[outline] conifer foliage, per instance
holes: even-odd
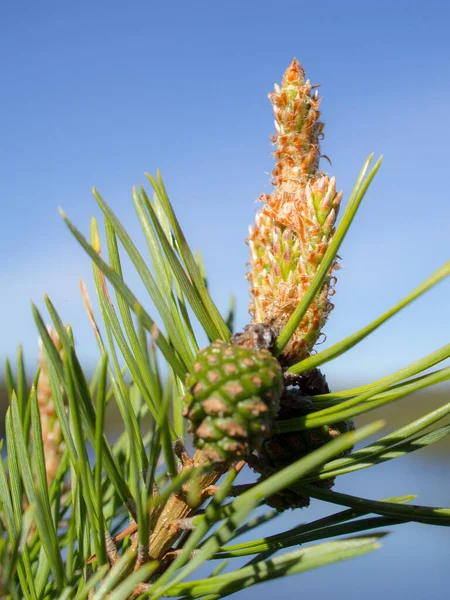
[[[102,212],[105,249],[101,248],[100,225],[93,217],[88,241],[63,212],[64,221],[91,261],[98,306],[94,311],[86,284],[81,281],[81,295],[98,345],[99,361],[92,377],[81,365],[73,333],[49,298],[45,298],[48,317],[32,307],[41,345],[38,370],[29,383],[20,347],[15,368],[6,361],[6,374],[10,403],[5,422],[6,438],[0,466],[0,596],[13,599],[108,600],[177,598],[214,600],[234,594],[250,586],[367,554],[379,547],[381,538],[398,524],[413,521],[430,526],[450,526],[450,508],[412,505],[414,494],[379,500],[339,492],[339,477],[366,468],[397,459],[441,440],[450,430],[442,421],[450,414],[450,402],[411,421],[406,410],[403,427],[383,435],[383,421],[355,429],[354,417],[450,379],[450,367],[440,364],[450,357],[450,344],[381,379],[357,388],[330,392],[322,366],[354,346],[450,273],[449,261],[384,314],[341,341],[319,351],[316,346],[331,311],[339,248],[382,161],[366,160],[338,223],[338,212],[344,197],[333,178],[321,169],[320,141],[325,128],[320,118],[318,89],[307,80],[302,65],[295,58],[270,97],[275,116],[273,192],[260,198],[264,204],[249,231],[250,319],[242,332],[233,332],[233,306],[226,318],[220,314],[208,290],[202,261],[191,251],[159,173],[148,177],[151,195],[141,187],[133,190],[133,203],[148,246],[146,254],[141,253],[119,219],[95,188],[94,197]],[[302,509],[301,523],[269,537],[258,530],[282,511]],[[124,254],[131,261],[148,294],[139,300],[127,284],[121,264]],[[316,498],[342,507],[325,518],[308,521],[307,505]],[[120,415],[120,434],[113,440],[106,434],[106,411],[112,406]],[[211,575],[204,579],[196,571],[209,564]]]

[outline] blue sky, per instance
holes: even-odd
[[[234,2],[113,2],[4,2],[0,6],[1,95],[0,100],[0,184],[2,215],[0,226],[0,354],[13,356],[18,342],[23,343],[29,365],[35,363],[36,335],[30,311],[30,299],[43,308],[43,294],[46,290],[65,320],[73,325],[81,356],[88,362],[95,356],[95,344],[79,298],[78,277],[85,277],[93,295],[89,262],[63,224],[56,209],[60,204],[81,230],[87,233],[91,214],[99,214],[90,190],[95,184],[138,241],[142,241],[131,201],[131,186],[145,182],[144,172],[162,171],[170,196],[191,244],[203,252],[213,295],[221,309],[226,309],[230,289],[237,294],[239,327],[246,325],[248,292],[245,274],[248,249],[244,241],[261,193],[270,192],[272,113],[267,97],[294,55],[302,62],[312,83],[321,83],[326,137],[322,148],[334,164],[322,167],[335,176],[347,199],[362,162],[370,152],[384,155],[384,163],[341,250],[343,259],[335,299],[336,307],[326,328],[329,344],[354,331],[391,306],[450,257],[450,205],[448,145],[450,137],[449,4],[441,2]],[[360,381],[388,373],[426,354],[449,341],[448,297],[450,286],[447,280],[347,355],[329,364],[326,369],[333,381]]]

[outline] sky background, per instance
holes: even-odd
[[[272,113],[267,96],[295,55],[314,84],[319,83],[326,137],[321,150],[333,160],[321,166],[335,176],[346,201],[361,166],[369,153],[384,154],[384,162],[340,251],[342,264],[336,289],[335,309],[326,328],[327,345],[363,326],[390,307],[449,258],[450,238],[449,142],[450,136],[449,3],[439,2],[249,2],[25,2],[2,1],[0,8],[1,95],[0,100],[0,185],[2,216],[0,224],[0,356],[14,356],[17,343],[22,342],[29,365],[35,365],[37,337],[30,311],[31,299],[43,310],[43,293],[47,292],[65,320],[73,325],[80,355],[88,362],[96,358],[96,346],[79,297],[78,278],[83,275],[94,297],[89,261],[63,224],[56,208],[60,205],[85,234],[92,214],[99,215],[90,188],[95,184],[139,244],[142,240],[131,200],[131,186],[145,182],[144,172],[161,170],[172,201],[190,243],[203,253],[213,296],[224,312],[232,289],[238,302],[237,325],[243,328],[247,319],[248,287],[245,277],[248,249],[244,242],[261,193],[270,193]],[[449,284],[446,280],[348,354],[328,364],[326,370],[332,382],[366,381],[400,368],[448,342],[450,335],[448,308]],[[145,304],[145,295],[131,272],[127,279]]]

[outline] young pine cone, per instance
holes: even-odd
[[[194,362],[192,372],[188,377],[186,383],[188,391],[185,397],[186,408],[184,414],[191,423],[194,436],[194,444],[213,462],[224,462],[246,456],[253,450],[259,449],[264,439],[270,432],[271,423],[279,408],[279,399],[283,384],[282,373],[278,361],[266,350],[258,350],[220,341],[216,341],[199,352]]]

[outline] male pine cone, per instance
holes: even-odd
[[[191,421],[195,446],[203,451],[206,457],[213,462],[224,462],[247,456],[252,451],[260,448],[265,437],[269,435],[271,423],[279,408],[279,399],[282,389],[282,373],[278,361],[266,350],[256,350],[220,341],[216,341],[199,352],[194,362],[192,372],[188,377],[186,383],[188,391],[185,397],[185,417]]]

